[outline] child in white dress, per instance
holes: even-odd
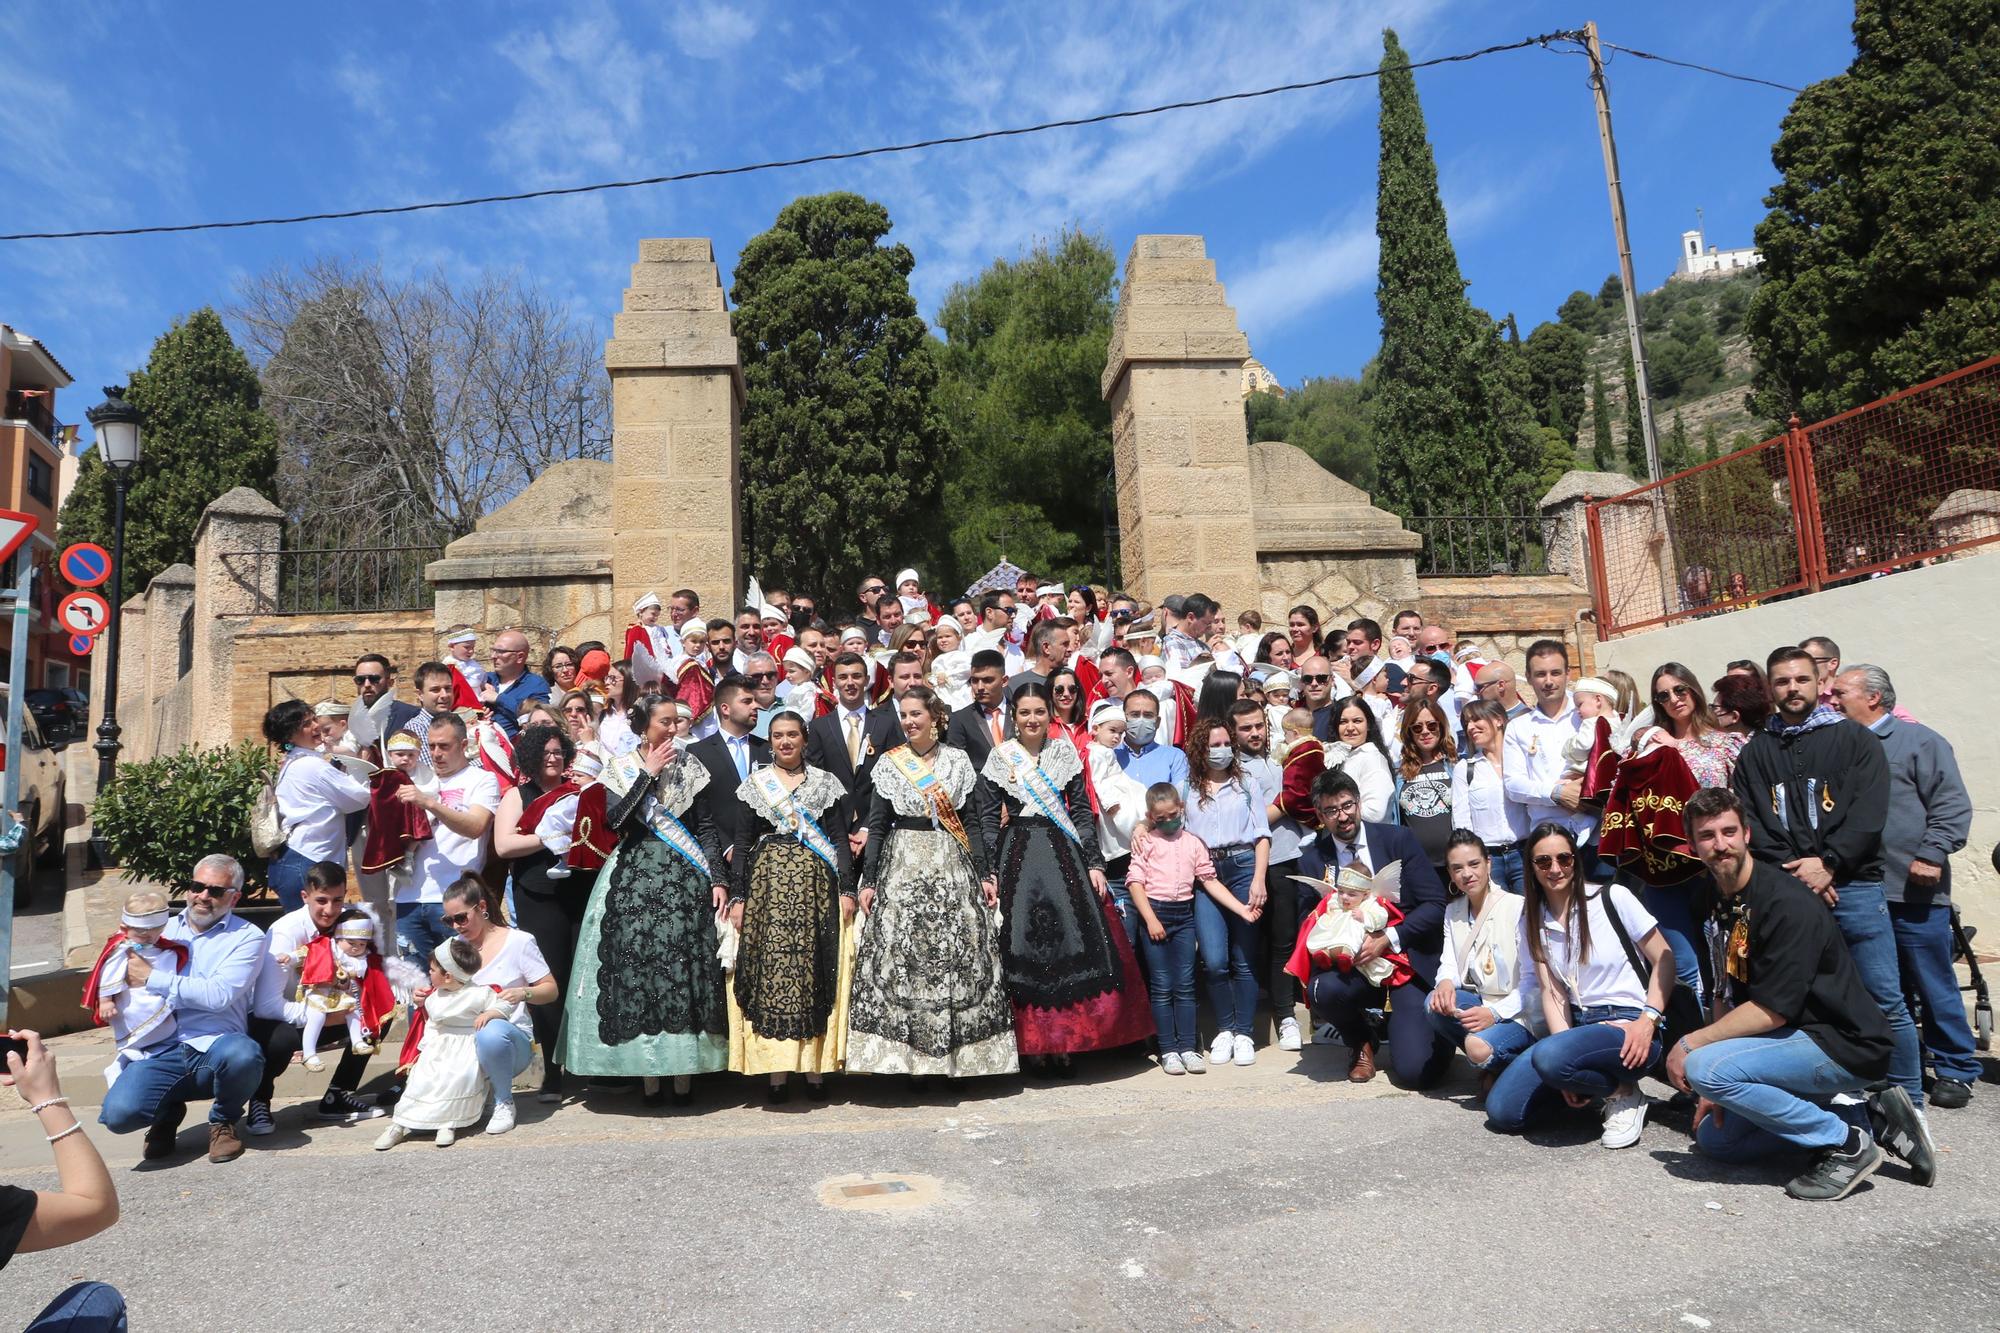
[[[438,1147],[454,1143],[457,1130],[475,1124],[484,1112],[490,1088],[477,1059],[474,1035],[482,1021],[507,1021],[514,1007],[501,999],[497,989],[471,981],[482,964],[477,948],[457,936],[438,945],[431,956],[431,992],[423,1001],[424,1024],[421,1033],[411,1032],[418,1052],[390,1124],[373,1146],[386,1151],[418,1131],[435,1130]]]
[[[121,928],[106,945],[89,980],[86,994],[96,1022],[110,1024],[118,1054],[104,1072],[109,1087],[126,1067],[172,1041],[177,1024],[165,990],[129,986],[126,967],[133,956],[144,958],[155,971],[169,977],[183,971],[188,952],[184,945],[160,940],[171,915],[166,895],[155,891],[139,891],[127,897],[121,918]]]

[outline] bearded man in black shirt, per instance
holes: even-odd
[[[1826,1103],[1837,1094],[1858,1092],[1888,1074],[1892,1045],[1889,1023],[1864,985],[1834,919],[1804,883],[1749,855],[1749,821],[1742,801],[1728,790],[1707,788],[1690,799],[1684,812],[1693,848],[1711,870],[1716,888],[1732,919],[1713,1023],[1682,1036],[1669,1052],[1664,1073],[1676,1087],[1699,1095],[1695,1119],[1696,1140],[1704,1153],[1723,1161],[1744,1162],[1803,1151],[1814,1154],[1810,1168],[1786,1186],[1792,1198],[1827,1201],[1843,1198],[1880,1167],[1885,1155],[1868,1129],[1842,1119]],[[1901,1087],[1891,1084],[1869,1104],[1884,1121],[1883,1139],[1916,1168],[1921,1183],[1930,1184],[1936,1169],[1914,1105]]]

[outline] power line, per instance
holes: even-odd
[[[1606,41],[1600,43],[1606,49],[1629,54],[1637,58],[1701,72],[1723,78],[1767,87],[1796,94],[1803,92],[1801,88],[1757,77],[1731,72],[1708,66],[1643,51]]]
[[[1314,80],[1087,116],[810,156],[640,178],[448,200],[264,218],[119,228],[0,234],[0,242],[97,238],[196,232],[376,217],[568,196],[716,178],[910,152],[1108,123],[1322,88],[1344,82],[1376,78],[1388,69],[1414,71],[1577,38],[1582,34],[1565,30],[1397,66],[1345,73]]]

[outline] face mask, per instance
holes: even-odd
[[[1153,742],[1157,729],[1157,721],[1151,718],[1139,717],[1128,718],[1126,733],[1127,744],[1136,747],[1143,747]]]
[[[1209,767],[1216,769],[1223,769],[1231,766],[1234,760],[1234,749],[1228,746],[1210,746],[1207,752]]]
[[[1163,835],[1172,836],[1178,834],[1183,824],[1183,816],[1177,816],[1164,817],[1155,821],[1155,829]]]

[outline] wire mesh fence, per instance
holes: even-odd
[[[2000,356],[1806,428],[1795,422],[1785,434],[1611,498],[1591,502],[1585,509],[1591,588],[1601,635],[1610,635],[1734,610],[1848,581],[1921,565],[2000,539]]]

